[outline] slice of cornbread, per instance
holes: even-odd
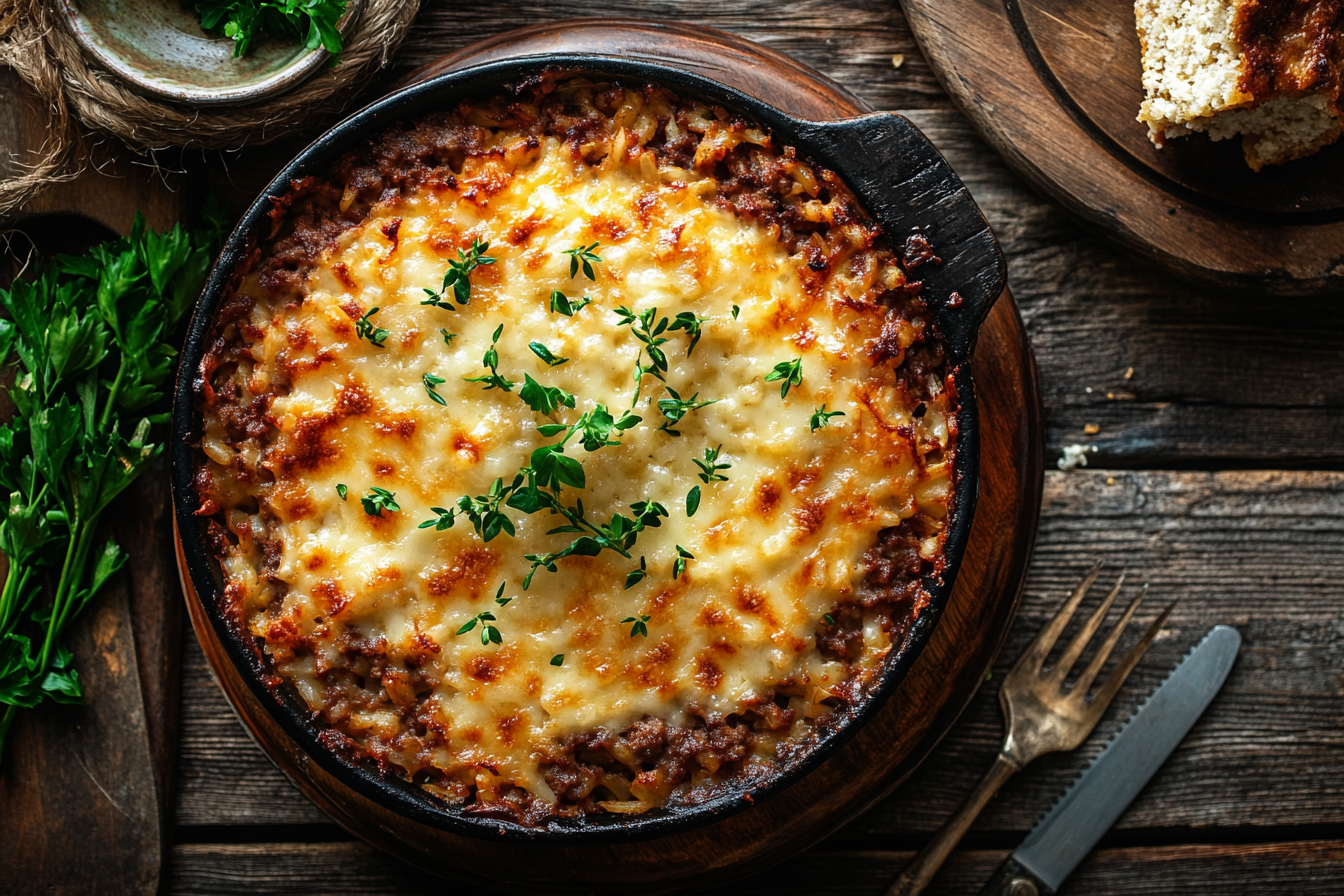
[[[1148,124],[1150,140],[1160,148],[1165,140],[1200,131],[1217,141],[1241,134],[1246,161],[1253,170],[1307,156],[1338,139],[1344,129],[1340,104],[1341,72],[1344,68],[1344,3],[1339,0],[1135,0],[1135,17],[1143,55],[1143,82],[1146,95],[1137,119]]]

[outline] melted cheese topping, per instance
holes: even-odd
[[[886,334],[872,298],[901,282],[901,270],[834,225],[833,241],[843,259],[821,278],[777,240],[777,231],[710,202],[714,180],[642,162],[638,145],[591,165],[565,143],[548,138],[468,163],[454,188],[427,188],[374,212],[326,254],[297,301],[277,301],[251,276],[240,289],[256,299],[250,392],[275,395],[268,418],[275,430],[259,461],[275,481],[243,486],[263,511],[232,510],[228,521],[240,544],[222,562],[249,628],[312,707],[341,717],[351,738],[386,745],[381,758],[404,769],[431,768],[474,785],[484,801],[507,783],[554,801],[539,765],[547,746],[598,728],[617,732],[646,717],[684,727],[711,713],[727,717],[779,692],[790,694],[799,719],[784,736],[802,738],[842,680],[880,668],[891,638],[869,613],[854,666],[824,657],[815,637],[824,616],[853,599],[878,532],[917,514],[943,520],[951,485],[945,403],[906,407],[888,364],[874,366],[864,346],[881,335],[905,348],[919,337],[919,322]],[[613,311],[621,306],[670,318],[686,310],[708,319],[693,353],[686,332],[668,332],[666,384],[646,375],[635,411],[644,421],[591,454],[573,437],[564,453],[582,463],[587,487],[562,491],[567,505],[580,498],[589,520],[604,523],[641,500],[662,502],[670,515],[641,534],[630,553],[566,558],[522,588],[531,555],[559,550],[576,536],[550,533],[561,517],[507,510],[516,530],[485,543],[461,514],[450,530],[418,527],[464,496],[485,495],[496,480],[508,484],[542,443],[539,424],[572,421],[601,403],[617,415],[631,404],[641,344]],[[470,304],[453,311],[421,303],[472,239],[488,240],[494,263],[472,272]],[[359,701],[328,685],[324,673],[346,665],[356,639],[395,659],[355,668],[377,699]],[[518,398],[524,375],[574,394],[577,405],[543,418]],[[670,437],[656,403],[671,391],[716,402],[686,414]],[[482,358],[500,324],[498,373],[517,384],[512,392],[484,389]],[[221,482],[236,459],[209,419],[204,447]],[[571,276],[567,249],[599,242],[595,281]],[[778,362],[801,358],[802,381],[781,398],[781,383],[763,381]],[[359,501],[374,485],[393,493],[399,510],[371,517]],[[703,482],[693,459],[717,445],[727,481]],[[381,348],[357,336],[356,320],[376,306],[371,322],[390,332]],[[482,611],[492,613],[503,643],[481,643],[482,626],[458,631]],[[592,302],[570,317],[549,310],[552,290]],[[399,748],[399,733],[434,731],[433,747]],[[549,368],[528,347],[535,341],[569,362]],[[813,431],[809,419],[821,405],[844,414]],[[645,807],[667,796],[667,787],[634,787]],[[687,493],[697,485],[704,494],[697,513],[687,516]],[[672,579],[679,546],[692,555],[680,579]],[[649,575],[627,589],[627,573],[643,564]],[[647,617],[647,635],[632,634],[632,618]],[[440,376],[435,403],[422,378]],[[266,572],[259,544],[273,542]],[[920,552],[938,551],[936,535]]]

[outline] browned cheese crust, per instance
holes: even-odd
[[[332,751],[418,784],[461,812],[533,825],[591,813],[637,813],[661,805],[690,805],[764,783],[805,758],[819,737],[861,707],[929,597],[921,582],[942,572],[948,488],[938,500],[881,527],[857,500],[843,506],[807,501],[819,468],[799,462],[750,493],[766,519],[780,503],[800,545],[819,527],[872,526],[856,557],[855,585],[833,588],[804,638],[775,636],[844,670],[824,687],[800,674],[781,679],[732,705],[694,696],[715,693],[736,649],[732,638],[706,641],[687,692],[656,659],[673,648],[670,613],[687,591],[661,571],[644,605],[651,635],[641,640],[611,620],[582,620],[588,634],[571,642],[562,669],[539,668],[528,675],[579,674],[581,647],[601,637],[632,654],[620,671],[591,671],[680,696],[676,712],[650,712],[619,728],[604,725],[523,743],[551,797],[469,750],[482,731],[446,717],[437,698],[449,677],[478,689],[528,662],[517,650],[526,633],[509,627],[510,608],[492,606],[496,583],[520,571],[502,568],[507,535],[485,545],[462,519],[438,541],[429,530],[423,560],[387,573],[382,595],[425,572],[415,611],[448,617],[438,635],[421,624],[408,639],[370,628],[356,587],[312,572],[339,553],[329,545],[306,549],[301,586],[288,526],[310,523],[331,498],[326,475],[343,456],[342,433],[359,426],[389,458],[426,431],[426,416],[397,416],[370,384],[346,373],[323,413],[278,412],[317,371],[340,371],[344,354],[357,350],[382,360],[441,340],[434,330],[403,337],[396,327],[381,351],[354,336],[354,323],[370,309],[355,285],[362,275],[343,260],[353,237],[388,253],[434,252],[444,268],[484,232],[501,262],[474,272],[472,304],[441,320],[450,326],[501,305],[491,297],[511,260],[532,258],[543,232],[571,222],[513,220],[505,230],[491,216],[511,181],[551,151],[582,173],[617,166],[682,202],[692,191],[707,210],[751,224],[785,252],[806,301],[800,312],[758,325],[803,352],[816,337],[808,318],[825,310],[851,347],[838,353],[864,369],[847,408],[844,448],[896,452],[923,483],[935,469],[950,471],[955,455],[957,395],[917,279],[920,266],[941,264],[920,235],[902,235],[899,256],[839,178],[730,112],[657,88],[545,79],[512,95],[502,94],[403,123],[346,154],[324,176],[301,179],[274,202],[273,228],[240,266],[215,315],[194,387],[202,417],[198,514],[226,575],[219,611],[264,664],[273,689],[298,683]],[[580,240],[609,246],[640,238],[639,230],[683,233],[636,198],[630,223],[599,217],[580,223]],[[493,608],[506,641],[448,663],[444,657],[478,635],[454,636],[463,618]],[[389,538],[395,515],[362,515],[356,500],[367,483],[353,480],[341,514],[374,546]],[[713,627],[720,604],[738,615],[757,611],[752,589],[741,583],[705,599],[697,624]],[[411,233],[427,202],[475,210],[476,230],[445,219],[422,234]],[[321,291],[340,311],[328,332],[297,324]],[[466,428],[437,451],[477,462],[485,449]],[[802,405],[825,378],[810,374],[792,396],[800,424],[817,400]],[[487,741],[510,744],[512,717],[496,710]],[[402,461],[387,460],[388,480],[410,512],[411,486],[397,478]],[[580,278],[569,294],[602,288],[611,260],[590,286]],[[571,569],[603,569],[596,559],[570,558]],[[942,423],[939,445],[921,427],[936,417]],[[682,493],[661,496],[679,519]],[[758,384],[778,406],[780,383]],[[588,612],[579,598],[568,598],[575,616]],[[430,313],[408,298],[406,314]]]

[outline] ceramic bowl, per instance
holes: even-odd
[[[253,41],[246,57],[232,58],[234,42],[223,36],[207,34],[201,27],[199,14],[180,0],[61,0],[62,16],[85,52],[141,93],[179,103],[204,106],[244,105],[279,95],[297,86],[330,62],[330,55],[321,47],[309,51],[301,43],[265,37]],[[349,0],[347,12],[337,27],[345,36],[358,15],[363,0]]]

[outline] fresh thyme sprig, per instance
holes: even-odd
[[[502,532],[507,532],[511,537],[516,534],[515,527],[512,521],[500,508],[516,488],[517,482],[511,487],[505,488],[502,478],[497,478],[485,495],[459,497],[457,507],[471,522],[477,533],[486,544]]]
[[[491,611],[483,611],[472,618],[457,630],[456,635],[459,636],[468,633],[477,627],[478,623],[482,626],[481,635],[481,645],[492,643],[498,645],[502,644],[502,636],[498,628],[491,624],[497,620]]]
[[[390,335],[390,331],[386,329],[377,327],[373,323],[370,317],[380,311],[379,307],[375,305],[356,321],[356,328],[357,338],[365,338],[373,345],[377,347],[385,347],[384,342]]]
[[[700,340],[702,333],[702,325],[710,320],[707,318],[701,317],[692,312],[679,312],[668,330],[672,331],[685,330],[689,338],[689,342],[686,354],[688,358]]]
[[[651,616],[647,615],[641,615],[637,617],[633,616],[621,620],[622,624],[629,624],[633,623],[630,637],[643,636],[647,638],[648,634],[647,623],[651,620]]]
[[[592,266],[593,263],[600,263],[604,260],[595,254],[595,250],[599,247],[599,243],[595,242],[590,245],[577,247],[563,251],[563,254],[570,255],[570,270],[569,277],[574,278],[581,266],[586,277],[590,280],[597,280]]]
[[[648,576],[646,557],[641,556],[639,567],[628,572],[625,581],[624,589],[627,590],[633,587]]]
[[[444,531],[454,526],[456,510],[439,507],[432,507],[430,511],[436,514],[436,518],[424,521],[419,524],[417,528],[422,529],[433,527],[438,531]]]
[[[681,433],[672,427],[677,423],[689,412],[717,403],[720,399],[699,401],[697,392],[687,399],[682,399],[679,393],[670,386],[665,386],[665,391],[672,397],[661,399],[657,402],[657,406],[666,420],[657,430],[674,437],[680,437]]]
[[[525,372],[525,382],[518,394],[520,399],[526,403],[534,412],[550,416],[560,407],[574,408],[576,400],[574,395],[561,388],[542,385]]]
[[[482,365],[490,370],[490,375],[475,377],[463,377],[464,381],[485,383],[484,389],[488,391],[497,388],[510,393],[516,384],[498,373],[498,366],[499,358],[496,346],[504,328],[504,324],[500,324],[494,332],[492,338],[491,345],[482,358]]]
[[[557,356],[543,343],[536,341],[529,343],[529,347],[534,354],[550,367],[554,367],[562,365],[567,362],[570,358]]]
[[[684,574],[686,567],[686,560],[695,559],[693,554],[680,545],[674,545],[678,556],[674,562],[673,573],[672,577],[674,581],[679,580]]]
[[[764,382],[782,381],[780,397],[785,399],[792,386],[800,386],[803,378],[801,357],[788,361],[783,361],[776,364],[770,373],[764,377]]]
[[[829,425],[831,418],[839,416],[846,416],[845,412],[839,411],[827,411],[825,403],[822,406],[816,409],[810,418],[810,429],[815,432],[819,429]]]
[[[348,489],[345,484],[337,484],[335,488],[338,495],[343,502],[347,500]]]
[[[478,267],[494,264],[497,259],[484,255],[489,248],[489,242],[483,242],[474,237],[470,248],[466,253],[458,249],[458,259],[449,261],[449,266],[444,275],[441,287],[437,290],[423,288],[429,298],[421,301],[422,305],[439,307],[452,311],[458,310],[449,301],[450,297],[460,306],[468,306],[470,299],[470,276]]]
[[[705,448],[703,459],[693,458],[693,462],[700,468],[701,472],[697,474],[702,481],[707,484],[720,481],[728,481],[727,477],[717,471],[731,468],[731,464],[726,462],[720,463],[719,460],[722,444],[713,449]]]
[[[451,346],[452,340],[457,338],[458,334],[454,333],[449,333],[446,328],[440,328],[439,332],[441,333],[445,344]]]
[[[400,506],[395,500],[395,493],[380,487],[371,487],[366,495],[362,496],[360,500],[366,514],[370,516],[381,517],[383,512],[395,513],[400,511]]]
[[[442,406],[447,406],[446,400],[435,391],[435,387],[446,382],[445,378],[427,372],[423,375],[422,380],[426,392],[432,401]]]
[[[553,290],[550,297],[550,309],[552,313],[559,313],[571,317],[592,302],[591,298],[586,295],[573,300],[560,290]]]
[[[629,549],[634,545],[640,532],[647,528],[658,528],[661,524],[661,518],[669,516],[665,507],[658,502],[640,501],[631,505],[633,518],[618,513],[612,515],[610,522],[604,525],[591,523],[585,519],[581,501],[573,508],[564,507],[555,502],[555,508],[569,523],[551,530],[546,534],[583,533],[569,545],[559,551],[542,554],[530,554],[525,556],[533,566],[524,580],[523,589],[527,590],[537,570],[543,568],[551,572],[557,572],[556,561],[569,556],[597,556],[604,550],[612,550],[627,558],[631,557]]]

